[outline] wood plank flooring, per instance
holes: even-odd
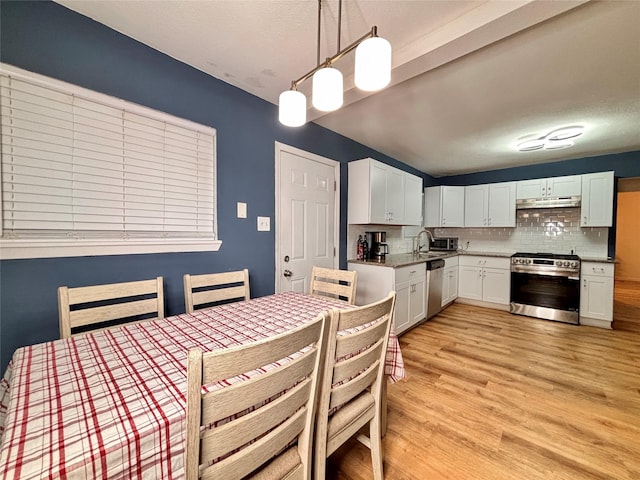
[[[640,332],[640,282],[616,280],[614,288],[614,329]]]
[[[388,387],[389,410],[387,435],[384,439],[386,479],[525,480],[640,479],[640,329],[631,328],[637,322],[625,321],[623,330],[608,330],[550,322],[462,304],[454,304],[439,315],[402,336],[400,340],[408,375],[408,379]],[[330,457],[327,479],[373,479],[369,451],[352,439]],[[634,308],[640,305],[639,289],[638,294],[629,304]]]

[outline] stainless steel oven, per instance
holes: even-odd
[[[544,253],[516,253],[511,259],[511,296],[510,309],[511,313],[576,324],[579,323],[580,286],[580,258],[575,255],[563,255]]]

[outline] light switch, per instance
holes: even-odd
[[[247,218],[247,204],[243,202],[237,202],[237,218]]]
[[[257,217],[257,230],[260,231],[270,231],[270,217],[259,217],[261,216]]]

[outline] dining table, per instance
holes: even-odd
[[[326,310],[353,308],[349,303],[336,299],[293,292],[285,292],[138,323],[134,323],[16,349],[0,383],[0,479],[184,479],[183,457],[185,444],[186,368],[188,351],[197,347],[205,351],[232,347],[276,335],[312,319]],[[391,383],[406,377],[398,338],[392,329],[386,355],[385,372]]]

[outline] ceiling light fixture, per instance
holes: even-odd
[[[297,127],[306,123],[306,96],[296,89],[302,83],[313,76],[312,91],[312,104],[316,109],[327,112],[339,109],[343,103],[343,77],[341,72],[332,66],[335,62],[355,49],[355,61],[354,82],[357,87],[365,91],[374,91],[382,89],[389,84],[391,71],[391,46],[388,41],[377,36],[377,26],[373,26],[371,30],[347,47],[340,50],[342,0],[339,0],[337,53],[320,64],[320,36],[322,0],[318,0],[317,62],[317,66],[297,80],[292,81],[290,90],[283,92],[279,98],[279,121],[286,126]]]
[[[573,146],[574,142],[570,139],[581,135],[584,131],[584,127],[577,125],[555,129],[545,135],[540,136],[534,135],[533,136],[521,137],[520,141],[516,146],[517,150],[524,152],[539,150],[543,149],[548,150],[555,150],[567,148]]]

